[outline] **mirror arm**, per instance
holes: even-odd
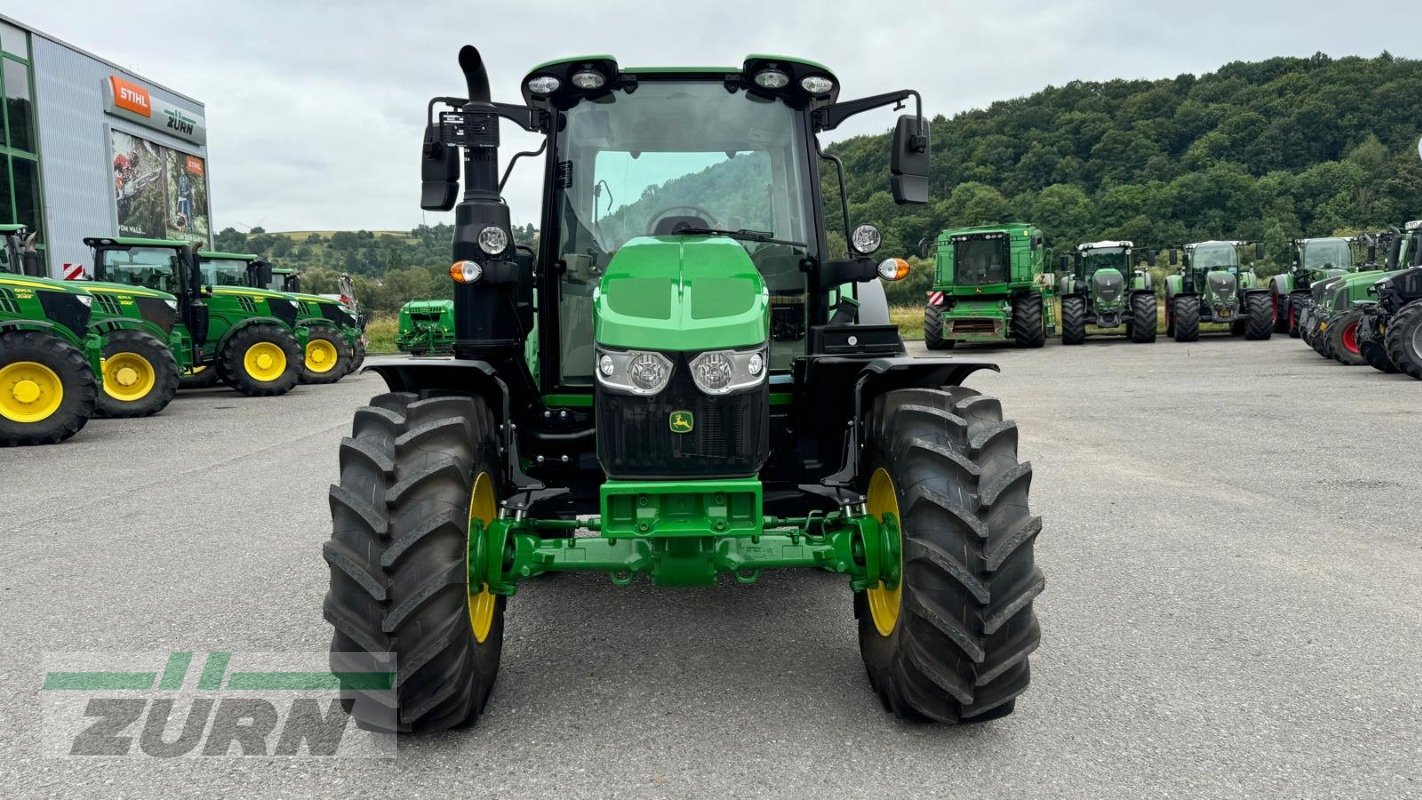
[[[834,162],[838,178],[843,228],[846,248],[849,249],[851,245],[851,231],[846,186],[843,163],[841,159],[835,155],[824,152],[817,137],[813,137],[815,144],[816,152],[820,159]]]
[[[893,92],[837,103],[816,111],[814,117],[816,132],[832,131],[849,118],[867,111],[893,104],[896,110],[902,107],[905,100],[911,97],[915,100],[917,125],[921,132],[923,128],[922,99],[916,90],[901,90]]]
[[[509,160],[504,173],[499,182],[498,187],[499,194],[502,194],[504,187],[510,176],[517,161],[524,157],[533,157],[538,156],[546,151],[548,139],[545,137],[539,148],[533,151],[522,151],[517,153]]]
[[[533,133],[547,133],[549,129],[547,112],[522,105],[495,102],[491,104],[495,113],[500,117],[513,122],[526,131]],[[447,97],[435,97],[430,100],[427,106],[427,124],[432,125],[436,123],[435,106],[441,103],[460,111],[469,102],[463,98]]]

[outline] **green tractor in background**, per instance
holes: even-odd
[[[89,328],[93,297],[77,284],[37,276],[44,271],[32,237],[22,225],[2,225],[0,233],[0,317],[0,447],[59,443],[77,434],[94,414],[101,386],[99,377],[102,339]]]
[[[319,298],[324,301],[339,303],[350,319],[341,318],[341,331],[353,354],[346,362],[347,368],[343,374],[349,374],[358,370],[366,358],[367,340],[364,332],[368,320],[360,311],[352,278],[349,274],[343,273],[337,278],[338,292],[333,294],[312,294],[303,292],[300,272],[290,268],[272,267],[270,281],[264,286],[255,287],[293,294],[302,295],[306,298]],[[334,318],[329,309],[322,306],[323,316]]]
[[[1062,342],[1067,345],[1082,344],[1086,339],[1088,323],[1107,330],[1125,325],[1127,337],[1138,344],[1156,341],[1158,316],[1156,296],[1152,279],[1148,272],[1133,269],[1134,244],[1129,241],[1102,241],[1078,245],[1074,258],[1062,257],[1061,268],[1064,274],[1060,283]]]
[[[507,607],[521,583],[550,572],[593,572],[622,587],[640,579],[660,588],[756,582],[769,570],[810,569],[839,575],[852,591],[861,655],[882,707],[900,718],[972,723],[1007,715],[1030,681],[1028,657],[1041,639],[1032,603],[1045,584],[1032,555],[1041,520],[1029,513],[1030,466],[1017,460],[1018,432],[996,401],[960,385],[971,373],[996,367],[985,360],[910,357],[888,315],[880,281],[904,278],[907,261],[871,259],[876,230],[843,219],[852,254],[831,252],[818,170],[841,167],[820,153],[818,137],[858,113],[918,99],[910,90],[840,101],[838,79],[820,64],[777,56],[751,56],[735,67],[637,69],[603,55],[548,62],[525,76],[523,103],[492,103],[482,59],[472,46],[459,53],[469,95],[431,101],[422,152],[423,208],[454,211],[454,359],[371,359],[391,390],[355,413],[351,436],[340,444],[340,481],[329,490],[333,534],[323,549],[331,580],[323,611],[333,628],[331,671],[343,677],[381,666],[398,671],[392,691],[374,691],[357,677],[342,685],[343,702],[360,725],[402,732],[429,732],[474,724],[487,703],[499,670]],[[545,192],[538,250],[515,247],[499,174],[499,120],[544,137]],[[900,204],[928,201],[929,135],[921,108],[899,118],[891,138],[891,190]],[[830,598],[807,586],[810,607]]]
[[[431,354],[452,354],[455,340],[454,321],[454,304],[452,300],[411,300],[400,308],[395,344],[399,350],[417,356]]]
[[[1285,333],[1297,339],[1300,335],[1299,314],[1311,298],[1310,289],[1317,282],[1360,269],[1353,255],[1354,241],[1343,237],[1318,237],[1292,240],[1290,244],[1291,267],[1286,271],[1270,278],[1270,295],[1274,322],[1273,333]]]
[[[183,376],[183,387],[215,385],[219,379],[247,396],[277,396],[291,391],[300,376],[302,350],[295,337],[299,303],[288,295],[231,286],[212,286],[205,282],[194,245],[183,241],[127,237],[93,237],[83,240],[93,249],[95,277],[98,281],[156,290],[176,296],[178,334],[191,343],[192,359]]]
[[[1226,324],[1230,326],[1230,334],[1252,340],[1271,339],[1274,321],[1270,292],[1252,268],[1241,266],[1240,251],[1252,243],[1256,261],[1263,258],[1263,242],[1225,241],[1206,241],[1186,245],[1180,272],[1166,277],[1166,333],[1178,342],[1193,342],[1198,340],[1201,322]],[[1179,260],[1178,250],[1170,249],[1170,264],[1175,265]]]
[[[1382,268],[1366,268],[1376,266],[1368,263],[1362,271],[1336,276],[1323,282],[1321,295],[1310,318],[1311,329],[1307,341],[1322,356],[1348,366],[1368,364],[1384,372],[1396,371],[1397,365],[1388,353],[1385,334],[1386,321],[1377,317],[1378,282],[1399,274],[1418,257],[1415,234],[1393,230],[1381,235],[1376,240],[1385,243],[1388,253]]]
[[[1013,342],[1022,347],[1042,347],[1049,333],[1055,332],[1054,283],[1051,275],[1044,272],[1046,260],[1044,237],[1039,229],[1023,222],[999,226],[986,226],[945,230],[936,238],[936,271],[924,311],[925,346],[931,350],[950,349],[960,342]]]
[[[1381,371],[1391,373],[1401,372],[1422,381],[1422,219],[1408,223],[1390,252],[1389,266],[1406,267],[1388,275],[1373,284],[1368,290],[1376,299],[1360,304],[1364,318],[1359,327],[1360,347],[1367,362]]]
[[[351,371],[356,346],[364,335],[355,317],[340,302],[317,295],[270,289],[275,285],[299,287],[299,278],[290,271],[278,278],[270,263],[254,254],[244,254],[202,251],[198,255],[204,279],[216,287],[244,287],[278,294],[297,303],[298,312],[294,335],[302,349],[303,357],[299,374],[300,382],[306,384],[334,384]]]

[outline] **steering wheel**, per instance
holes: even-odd
[[[709,227],[714,227],[720,224],[719,220],[710,212],[704,208],[693,204],[674,204],[662,208],[655,212],[650,218],[649,230],[655,231],[658,223],[672,211],[683,210],[689,210],[697,212],[700,217],[707,222]]]

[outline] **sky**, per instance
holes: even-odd
[[[124,0],[6,0],[5,14],[206,103],[213,216],[216,228],[396,230],[451,220],[452,215],[420,211],[418,151],[429,97],[464,93],[455,57],[461,44],[475,44],[486,58],[495,99],[518,103],[523,74],[539,62],[576,55],[610,53],[623,65],[739,65],[748,53],[777,53],[808,58],[828,65],[841,80],[841,99],[906,88],[919,89],[928,115],[950,115],[1074,80],[1165,77],[1207,72],[1231,61],[1311,54],[1422,57],[1416,24],[1403,22],[1417,0],[1245,0],[1175,3],[1129,0],[913,0],[729,0],[691,4],[669,0],[410,2],[274,0]],[[516,224],[536,223],[542,168],[527,158],[518,165],[505,193]],[[888,130],[894,121],[886,109],[856,117],[825,140]],[[503,157],[538,141],[505,123]]]

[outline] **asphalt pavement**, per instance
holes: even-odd
[[[959,355],[997,360],[1003,372],[977,374],[968,385],[998,396],[1021,427],[1021,454],[1034,463],[1033,510],[1045,518],[1036,553],[1049,582],[1037,605],[1043,633],[1030,687],[1008,719],[959,728],[899,723],[882,711],[867,684],[857,647],[847,581],[826,574],[772,573],[756,585],[694,590],[619,589],[597,576],[558,576],[528,583],[509,604],[502,670],[486,716],[471,730],[401,741],[396,760],[51,758],[40,749],[42,654],[67,651],[318,651],[330,642],[320,606],[329,575],[320,548],[330,534],[326,494],[353,411],[384,385],[372,374],[265,400],[219,390],[185,393],[159,417],[128,421],[96,420],[64,446],[0,451],[3,559],[0,571],[0,797],[682,797],[1265,798],[1422,796],[1422,388],[1422,382],[1322,360],[1297,340],[1246,341],[1215,336],[1194,344],[1133,345],[1118,338],[1038,350],[964,349]]]

